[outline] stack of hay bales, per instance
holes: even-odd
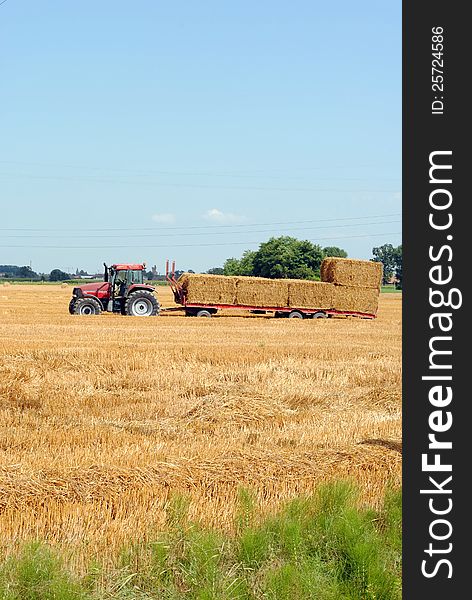
[[[184,273],[178,281],[184,291],[187,304],[238,306],[260,308],[281,308],[335,310],[346,312],[376,314],[382,274],[382,264],[376,262],[338,258],[325,258],[321,266],[321,282],[305,280],[277,279],[270,279],[258,277],[228,276]]]
[[[187,303],[192,304],[223,304],[232,305],[236,304],[236,286],[237,278],[217,275],[184,273],[179,279],[178,282],[182,287],[186,296]]]
[[[355,312],[371,314],[375,315],[378,309],[378,301],[382,276],[382,264],[377,262],[339,258],[325,258],[321,266],[321,280],[334,285],[334,309],[345,312]]]
[[[323,310],[328,310],[334,308],[334,286],[330,283],[306,280],[288,280],[289,283],[288,306],[292,308],[305,309],[311,309],[315,308]]]

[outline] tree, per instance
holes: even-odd
[[[262,243],[259,248],[254,254],[253,263],[253,275],[258,276],[272,278],[288,278],[311,279],[319,278],[319,271],[323,255],[321,247],[306,240],[298,240],[295,238],[287,236],[283,236],[276,238],[271,238],[266,242]]]
[[[402,287],[402,274],[403,276],[402,269],[402,245],[400,245],[396,248],[395,253],[395,275],[398,280],[397,287],[401,289]]]
[[[207,274],[220,275],[224,275],[224,268],[220,267],[213,267],[215,268],[210,268],[207,272]]]
[[[233,257],[232,258],[228,258],[225,262],[223,267],[223,271],[224,275],[229,276],[239,275],[240,265],[240,264],[239,260]]]
[[[227,259],[224,264],[223,269],[224,275],[232,275],[249,276],[254,275],[254,260],[257,252],[249,250],[247,250],[242,255],[241,259],[231,258]]]
[[[11,278],[38,279],[38,274],[32,270],[30,266],[22,266],[20,267],[16,265],[0,265],[0,272],[4,273],[4,277]]]
[[[372,252],[373,256],[373,261],[383,263],[383,283],[387,283],[393,276],[400,280],[400,286],[401,288],[402,272],[402,246],[395,247],[391,244],[385,244],[382,246],[373,248]]]
[[[347,252],[343,249],[338,247],[332,246],[327,247],[323,248],[323,253],[325,257],[334,257],[347,258],[348,256]]]
[[[49,277],[49,281],[53,282],[62,281],[66,280],[70,278],[69,274],[59,269],[53,269],[50,274]]]

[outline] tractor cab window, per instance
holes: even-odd
[[[136,284],[143,284],[143,271],[141,270],[130,270],[126,273],[128,273],[128,277],[127,282],[129,285]]]
[[[115,271],[113,278],[114,292],[115,296],[122,296],[124,295],[127,283],[127,271],[123,270]]]
[[[127,272],[128,271],[121,270],[115,272],[114,281],[115,284],[126,283],[127,277],[126,278]]]
[[[137,284],[143,284],[143,270],[126,270],[124,269],[115,271],[112,279],[114,287],[114,292],[115,296],[125,296],[127,288],[132,285]]]

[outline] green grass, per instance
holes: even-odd
[[[381,286],[381,293],[402,293],[402,289],[400,288],[395,288],[395,287],[391,285],[386,285],[388,286]]]
[[[91,564],[87,574],[80,578],[70,573],[59,556],[44,544],[26,545],[19,554],[9,558],[0,567],[0,600],[83,600],[128,599],[257,600],[261,599],[332,600],[401,600],[401,490],[390,490],[386,493],[383,509],[378,511],[357,507],[355,487],[345,481],[321,486],[315,496],[292,501],[274,516],[260,519],[255,501],[248,491],[242,489],[234,536],[203,528],[188,520],[188,501],[179,495],[173,499],[167,511],[167,529],[152,542],[131,544],[117,557],[114,571],[103,571],[98,564]]]

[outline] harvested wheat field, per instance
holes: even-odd
[[[399,484],[401,475],[401,294],[382,294],[376,321],[347,318],[292,320],[250,315],[235,319],[236,312],[210,319],[187,318],[172,312],[153,319],[104,314],[90,317],[69,316],[67,307],[72,288],[59,285],[11,285],[0,293],[0,523],[2,551],[9,552],[23,541],[36,538],[59,544],[78,567],[95,555],[110,559],[127,540],[144,538],[163,526],[168,498],[177,491],[191,498],[190,516],[205,524],[231,530],[238,486],[254,488],[264,512],[275,510],[284,500],[313,491],[319,482],[336,478],[353,477],[362,488],[362,502],[377,507],[387,483]],[[157,293],[163,306],[173,306],[172,292],[160,286]]]

